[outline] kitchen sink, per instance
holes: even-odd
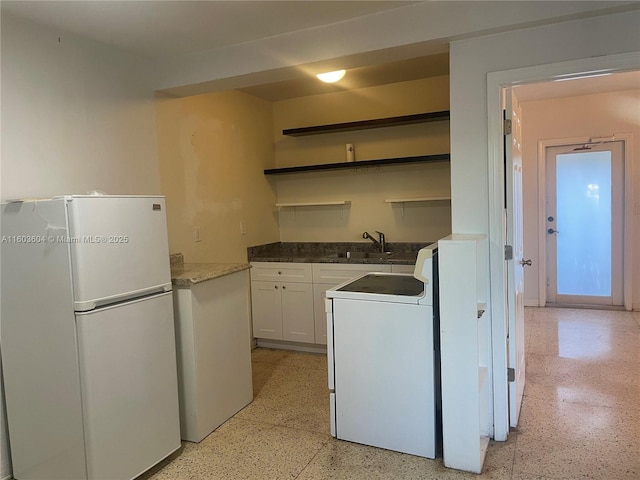
[[[358,259],[370,259],[374,260],[387,261],[394,254],[390,252],[357,252],[347,251],[345,252],[340,252],[333,255],[337,258]]]
[[[326,255],[322,258],[331,259],[342,259],[351,260],[356,263],[360,260],[367,260],[372,262],[389,263],[396,263],[415,262],[416,256],[415,254],[388,252],[371,252],[349,251],[344,251]]]
[[[348,251],[346,252],[339,252],[326,255],[323,258],[343,258],[347,260],[352,260],[357,263],[358,260],[368,260],[383,263],[389,263],[410,261],[415,261],[416,257],[417,256],[405,253],[383,252],[354,252]]]

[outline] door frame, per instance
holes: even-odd
[[[490,302],[488,307],[491,319],[494,439],[498,441],[506,441],[509,431],[508,391],[507,367],[508,363],[505,320],[508,316],[505,293],[506,282],[504,270],[504,256],[505,236],[503,231],[504,167],[504,157],[502,107],[502,88],[535,82],[550,81],[560,77],[584,77],[598,73],[640,70],[640,58],[637,51],[619,54],[608,55],[493,72],[487,74],[488,163],[489,223],[488,239],[489,245]],[[629,163],[636,160],[629,158]],[[630,286],[625,284],[625,291]]]
[[[632,247],[633,243],[633,165],[632,151],[633,135],[629,133],[616,133],[605,140],[623,141],[624,169],[624,185],[625,191],[623,207],[623,303],[626,310],[630,312],[633,308],[633,292],[632,285],[633,257]],[[538,180],[538,282],[539,306],[546,306],[546,240],[545,236],[546,226],[545,220],[546,176],[546,149],[550,147],[558,147],[589,143],[597,139],[590,137],[571,137],[567,138],[539,140],[537,152]]]

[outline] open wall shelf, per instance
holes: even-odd
[[[438,121],[450,119],[450,111],[439,111],[437,112],[423,113],[391,117],[367,120],[305,127],[286,129],[282,129],[282,134],[286,136],[305,136],[309,135],[333,133],[386,127]]]
[[[427,155],[395,158],[358,161],[350,162],[346,162],[286,167],[267,169],[263,170],[265,175],[271,175],[295,173],[314,171],[348,169],[388,165],[395,165],[417,163],[442,162],[450,160],[450,154],[445,154]]]

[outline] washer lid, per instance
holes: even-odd
[[[342,286],[335,289],[339,291],[356,292],[378,294],[408,296],[419,296],[423,294],[424,290],[424,283],[411,276],[389,275],[370,273]]]

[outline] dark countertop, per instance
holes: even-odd
[[[369,242],[277,242],[268,244],[247,248],[249,262],[282,262],[305,263],[331,263],[354,264],[390,264],[411,265],[415,264],[418,251],[433,242],[417,243],[408,243],[400,242],[387,244],[387,250],[391,253],[381,253],[375,249],[374,245]]]

